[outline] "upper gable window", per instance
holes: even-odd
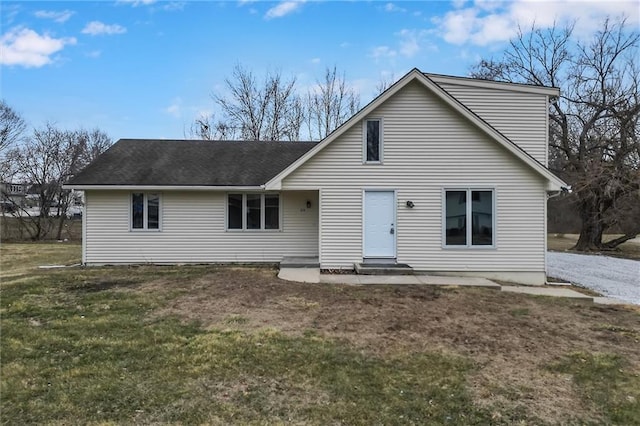
[[[382,149],[383,145],[382,134],[382,119],[367,119],[364,123],[364,148],[365,154],[364,156],[365,162],[376,163],[382,163]]]

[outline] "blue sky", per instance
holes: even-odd
[[[64,128],[101,128],[113,138],[182,138],[195,117],[217,111],[211,93],[225,94],[224,80],[238,63],[260,76],[268,70],[280,70],[285,77],[295,77],[299,88],[304,91],[322,77],[325,68],[335,66],[344,73],[349,84],[360,92],[362,106],[371,99],[380,80],[400,77],[414,67],[429,72],[463,76],[479,58],[498,54],[515,33],[518,23],[526,29],[534,20],[539,27],[576,20],[576,36],[587,37],[604,17],[625,15],[631,25],[640,26],[640,8],[637,1],[512,1],[508,2],[478,1],[368,1],[295,1],[273,2],[251,1],[224,2],[135,0],[106,2],[19,2],[1,1],[0,6],[0,95],[34,127],[50,121]]]

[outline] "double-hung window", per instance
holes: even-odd
[[[368,119],[364,121],[364,138],[363,155],[365,163],[381,163],[383,155],[382,119]]]
[[[148,193],[139,192],[131,194],[131,230],[160,230],[160,194],[156,193]]]
[[[232,230],[280,230],[280,199],[279,194],[246,194],[236,193],[227,195],[227,229]]]
[[[493,189],[467,189],[445,189],[444,194],[444,215],[445,219],[444,228],[444,247],[495,247],[495,206]]]

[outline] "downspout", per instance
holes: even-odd
[[[544,261],[544,267],[545,275],[547,272],[547,257],[546,255],[548,248],[548,203],[545,203],[544,206],[544,254],[545,252]],[[557,191],[547,191],[547,201],[558,196],[566,193],[569,194],[572,192],[571,186],[566,187],[561,187],[561,189]]]
[[[570,194],[572,193],[572,189],[571,185],[566,187],[561,187],[561,189],[557,191],[548,191],[547,194],[547,200],[554,198],[562,194]]]
[[[82,239],[82,266],[86,266],[87,262],[87,211],[88,199],[87,195],[87,191],[84,191],[84,202],[82,208],[82,233],[81,231]]]

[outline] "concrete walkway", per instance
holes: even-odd
[[[319,268],[297,268],[281,268],[278,277],[284,280],[311,283],[343,284],[358,285],[400,285],[404,284],[415,285],[458,286],[485,287],[507,292],[520,293],[542,296],[561,297],[588,300],[601,304],[622,304],[620,300],[604,297],[597,297],[589,296],[566,287],[553,285],[543,286],[521,286],[501,285],[488,279],[472,277],[458,277],[427,275],[368,275],[346,274],[321,274]]]

